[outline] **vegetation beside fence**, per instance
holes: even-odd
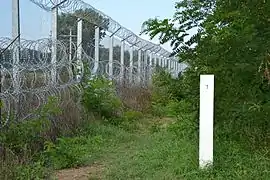
[[[161,43],[171,41],[175,51],[181,61],[186,62],[189,66],[185,72],[175,79],[163,69],[159,69],[152,77],[152,87],[146,90],[138,88],[134,97],[132,87],[118,87],[112,82],[100,77],[90,80],[83,81],[80,108],[72,107],[65,109],[58,106],[57,97],[53,97],[42,107],[37,111],[34,119],[16,123],[12,120],[10,125],[0,133],[0,154],[1,158],[0,179],[42,179],[51,176],[51,172],[57,169],[76,167],[90,165],[99,160],[103,162],[105,167],[103,179],[177,179],[270,179],[270,133],[269,129],[270,125],[269,116],[270,112],[269,63],[269,44],[270,40],[269,27],[269,3],[248,2],[236,1],[196,1],[184,0],[176,4],[175,18],[171,22],[167,19],[163,20],[153,19],[145,23],[146,27],[144,31],[154,37],[162,32]],[[215,74],[215,111],[214,164],[213,168],[206,170],[198,170],[199,74]],[[194,27],[199,27],[199,32],[185,42],[186,32]],[[127,94],[116,94],[118,88],[125,88]],[[160,123],[154,123],[165,117],[169,118]],[[180,22],[181,26],[173,27],[176,22]]]

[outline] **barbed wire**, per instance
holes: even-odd
[[[1,114],[0,129],[9,123],[11,115],[17,120],[23,120],[35,114],[33,112],[39,108],[42,105],[46,103],[49,96],[56,96],[61,99],[61,105],[67,104],[73,101],[70,94],[81,90],[78,87],[78,83],[74,77],[75,75],[73,67],[77,65],[74,61],[69,61],[66,47],[59,41],[56,42],[57,48],[58,59],[55,64],[51,63],[51,53],[52,39],[42,39],[34,41],[21,39],[19,46],[11,43],[13,39],[7,38],[0,38],[0,50],[6,49],[1,54],[0,58],[1,74],[1,80],[0,97],[2,105],[1,106]],[[53,85],[51,82],[51,73],[52,67],[56,67],[57,74],[56,75],[56,81]],[[20,57],[19,58],[19,63],[14,64],[14,59],[13,55],[15,48],[19,50]],[[65,96],[65,98],[61,97]]]
[[[142,50],[150,50],[164,57],[169,58],[171,53],[163,48],[159,45],[143,39],[138,36],[134,33],[126,28],[122,26],[116,21],[109,16],[98,10],[92,6],[86,3],[81,0],[57,0],[59,1],[53,0],[29,0],[40,7],[46,11],[50,12],[55,7],[59,8],[62,12],[66,13],[70,13],[70,14],[82,19],[99,27],[104,29],[123,40],[125,40],[128,44],[136,46]],[[173,57],[169,59],[174,59]]]
[[[129,51],[125,51],[128,55],[125,59],[129,56],[133,56],[133,60],[128,63],[121,64],[120,58],[121,54],[113,52],[113,56],[119,57],[107,61],[105,54],[109,48],[102,47],[98,46],[91,40],[85,49],[79,49],[77,44],[70,40],[64,38],[56,40],[49,38],[45,38],[37,40],[32,40],[20,39],[17,43],[13,43],[15,39],[0,37],[0,72],[1,84],[0,89],[1,109],[0,129],[8,125],[12,118],[19,120],[24,120],[36,115],[34,112],[47,102],[49,96],[55,96],[59,98],[59,106],[64,107],[72,104],[76,107],[79,107],[81,90],[81,79],[86,73],[83,69],[88,69],[91,75],[90,79],[96,76],[104,76],[114,81],[117,86],[116,90],[119,96],[124,99],[133,98],[131,97],[126,97],[124,92],[135,93],[138,95],[138,89],[142,88],[147,89],[151,80],[151,75],[156,72],[156,64],[148,63],[155,59],[144,54],[148,51],[175,62],[175,58],[169,58],[171,53],[161,47],[161,46],[145,40],[141,38],[115,21],[111,18],[88,4],[80,0],[29,0],[48,12],[57,7],[63,12],[68,13],[95,25],[112,34],[108,37],[115,36],[129,45]],[[104,51],[103,57],[98,60],[93,56],[96,47]],[[178,76],[178,72],[174,69],[167,69],[174,77]],[[141,64],[138,66],[138,53],[140,49],[142,51]],[[56,60],[53,55],[56,49]],[[20,56],[14,55],[16,52]]]
[[[0,99],[2,100],[1,115],[6,114],[6,118],[1,118],[0,128],[8,125],[11,116],[17,104],[17,110],[16,119],[24,120],[34,115],[33,112],[46,103],[49,96],[56,96],[60,98],[61,107],[70,103],[78,103],[80,100],[74,101],[72,94],[81,94],[80,81],[76,78],[78,74],[75,72],[76,66],[86,63],[90,71],[93,72],[95,67],[95,62],[93,58],[83,51],[81,60],[77,60],[77,46],[72,42],[72,46],[76,50],[70,55],[70,50],[66,43],[58,40],[56,43],[57,49],[57,61],[52,63],[51,48],[53,43],[51,39],[29,40],[21,39],[18,47],[14,44],[10,45],[13,39],[7,38],[0,38],[0,50],[7,49],[0,55],[1,77]],[[112,75],[109,71],[110,60],[101,60],[98,64],[98,68],[94,76],[102,75],[107,77],[119,84],[123,83],[141,86],[139,87],[147,86],[148,81],[143,74],[139,78],[138,69],[135,65],[131,67],[122,64],[115,59],[112,63],[113,70]],[[20,57],[19,62],[16,66],[16,76],[14,76],[14,67],[15,67],[13,54],[16,47],[19,48]],[[56,66],[56,81],[52,83],[51,70]],[[84,77],[84,71],[79,75]],[[145,69],[149,69],[154,67],[148,67]],[[19,83],[15,84],[17,80]]]

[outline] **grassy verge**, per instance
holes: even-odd
[[[215,153],[215,165],[213,169],[207,171],[198,169],[197,144],[196,135],[186,135],[180,134],[177,130],[181,121],[174,122],[168,119],[142,120],[137,123],[137,131],[132,131],[109,124],[93,124],[84,129],[78,137],[72,138],[65,138],[59,141],[50,153],[51,164],[57,169],[81,166],[95,166],[95,164],[102,164],[102,171],[98,167],[95,173],[91,172],[88,179],[171,179],[188,179],[192,180],[211,179],[261,179],[265,180],[270,178],[269,170],[270,166],[270,162],[264,150],[251,153],[242,148],[238,143],[227,141],[222,141],[216,142]]]

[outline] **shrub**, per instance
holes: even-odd
[[[23,122],[16,122],[13,120],[11,120],[10,124],[5,128],[0,131],[0,136],[1,142],[4,147],[8,148],[15,153],[21,153],[21,152],[25,147],[26,146],[29,148],[38,144],[42,144],[42,142],[44,142],[46,137],[43,135],[50,129],[51,125],[51,120],[53,116],[59,115],[61,112],[57,105],[57,99],[54,97],[49,97],[48,102],[34,113],[34,118],[22,121]]]
[[[107,118],[118,117],[121,112],[122,106],[121,100],[117,97],[115,90],[115,87],[112,81],[108,80],[104,77],[96,77],[92,79],[87,81],[84,86],[83,90],[82,103],[88,113],[94,113],[94,114],[102,116],[103,118]]]
[[[125,112],[124,112],[123,116],[125,120],[130,122],[140,120],[142,117],[143,119],[143,114],[141,112],[135,111],[127,111]]]
[[[175,78],[172,78],[171,74],[162,69],[160,69],[154,74],[153,79],[153,84],[152,105],[152,113],[157,116],[167,116],[174,117],[181,113],[182,108],[179,108],[182,106],[179,104],[183,98],[183,94],[181,82],[182,77]]]
[[[87,141],[86,137],[78,137],[74,138],[58,138],[56,142],[54,143],[49,141],[45,142],[44,152],[43,152],[42,156],[48,166],[52,166],[54,169],[58,169],[74,167],[81,165],[84,162],[83,157],[86,153],[87,149],[83,148],[83,145],[87,143]]]
[[[43,147],[44,142],[50,138],[46,136],[47,131],[51,128],[52,122],[52,117],[60,114],[61,112],[57,105],[59,104],[56,97],[50,97],[47,103],[35,112],[33,118],[25,120],[21,122],[17,122],[13,119],[11,119],[8,126],[0,130],[0,155],[1,159],[0,164],[1,165],[0,172],[0,179],[44,179],[44,176],[47,175],[46,170],[43,168],[42,161],[37,161],[39,154]]]

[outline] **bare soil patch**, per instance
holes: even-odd
[[[89,166],[76,168],[66,169],[60,170],[56,172],[56,178],[59,180],[95,180],[102,179],[102,177],[101,176],[104,169],[104,166],[101,164],[97,163],[93,163],[93,164]]]

